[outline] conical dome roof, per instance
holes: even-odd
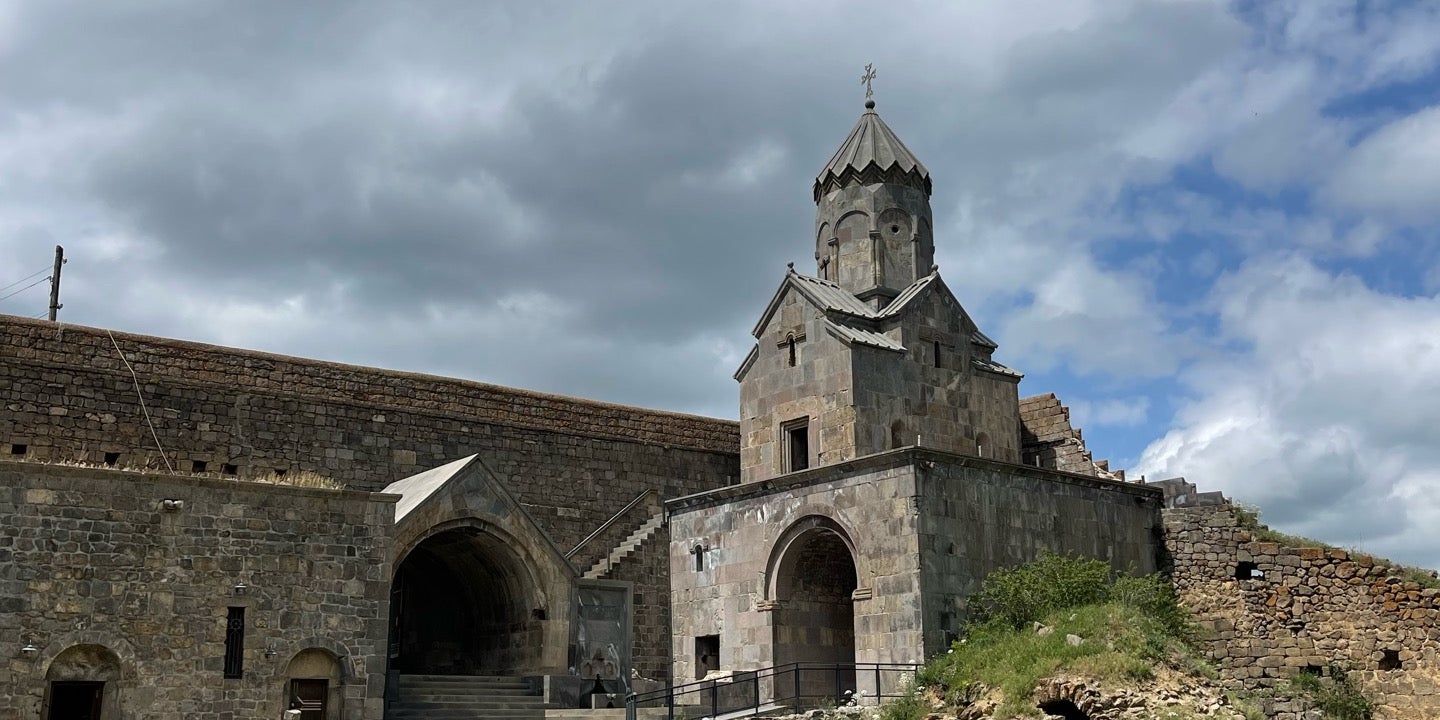
[[[815,202],[834,190],[852,184],[886,183],[908,185],[923,191],[927,197],[931,195],[931,181],[927,170],[886,124],[875,111],[873,101],[866,101],[866,110],[839,149],[816,178],[814,189]]]

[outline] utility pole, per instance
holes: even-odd
[[[59,303],[59,296],[61,273],[62,266],[65,262],[63,254],[63,246],[57,245],[55,249],[55,258],[53,270],[51,278],[51,289],[48,320],[55,323],[57,316],[57,311],[64,306]]]

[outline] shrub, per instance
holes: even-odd
[[[1323,678],[1316,674],[1302,673],[1292,679],[1292,685],[1299,693],[1309,697],[1327,720],[1373,720],[1373,707],[1371,701],[1361,691],[1344,667],[1332,665],[1328,668],[1329,678]]]
[[[1027,623],[1040,621],[1055,610],[1104,602],[1108,595],[1109,566],[1106,562],[1058,555],[1046,551],[1038,560],[1024,565],[993,571],[983,580],[981,590],[971,598],[972,616],[978,621],[993,621],[1019,628]]]
[[[1170,635],[1188,642],[1194,639],[1194,626],[1187,611],[1180,605],[1170,582],[1160,574],[1139,577],[1119,576],[1109,590],[1109,601],[1134,608],[1160,623]]]

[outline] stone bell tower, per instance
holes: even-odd
[[[878,311],[914,282],[930,273],[935,260],[930,201],[931,181],[928,171],[877,114],[874,100],[866,100],[866,110],[833,157],[819,173],[813,189],[816,212],[816,244],[817,276],[835,283]]]
[[[874,101],[867,101],[863,115],[815,180],[817,273],[811,278],[790,268],[753,329],[756,344],[734,376],[740,384],[741,474],[744,483],[815,469],[910,446],[1018,463],[1021,445],[1017,385],[1021,374],[993,360],[997,344],[984,335],[943,281],[934,262],[930,173],[877,115]]]

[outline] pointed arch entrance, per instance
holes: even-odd
[[[852,595],[859,584],[853,542],[841,526],[832,519],[821,516],[808,516],[796,522],[782,534],[773,551],[769,565],[770,597],[775,603],[773,626],[774,659],[777,666],[800,663],[806,668],[791,682],[777,681],[777,697],[789,697],[797,687],[803,695],[828,695],[855,689],[854,670],[841,667],[855,663],[855,616]]]
[[[542,665],[545,611],[536,580],[510,543],[477,523],[452,525],[436,531],[416,544],[397,565],[391,592],[390,662],[392,670],[409,674],[491,675],[525,674]]]

